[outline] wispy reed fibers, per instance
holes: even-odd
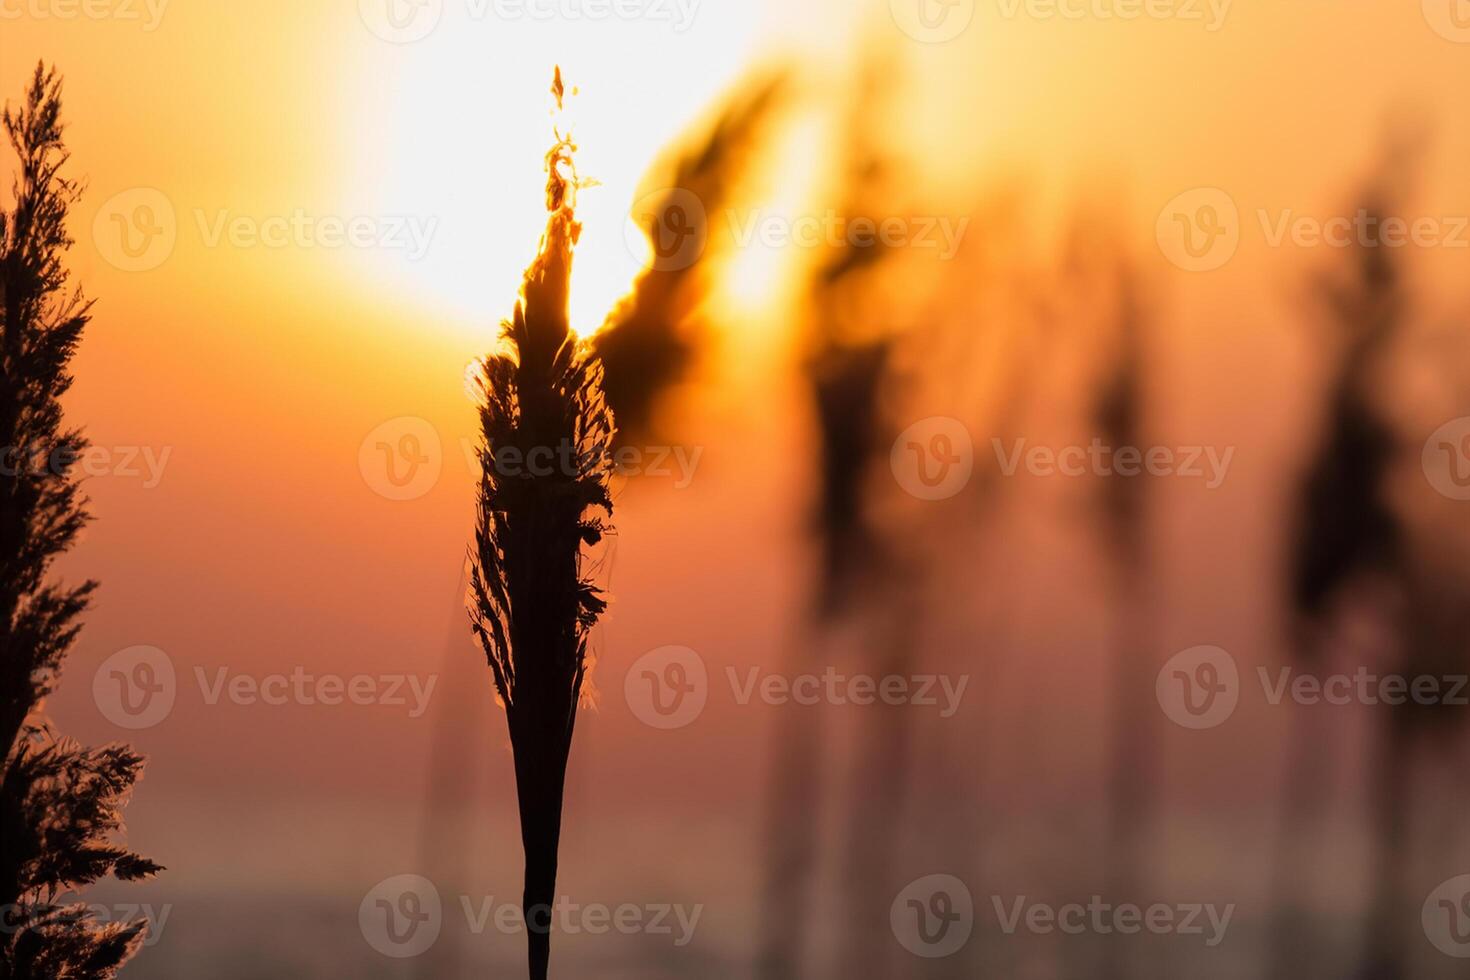
[[[502,329],[502,352],[485,357],[480,375],[482,444],[479,453],[482,472],[470,587],[472,629],[486,652],[499,698],[505,707],[514,761],[526,871],[523,901],[532,980],[547,977],[565,777],[577,712],[588,665],[588,633],[606,607],[604,598],[585,572],[583,548],[597,544],[607,529],[597,512],[612,512],[606,472],[614,431],[613,418],[601,392],[601,365],[569,329],[567,301],[573,250],[581,229],[573,213],[577,184],[572,164],[573,144],[561,134],[547,156],[546,206],[550,216],[537,258],[525,274],[521,300]],[[525,462],[548,454],[556,466],[528,466]],[[552,88],[560,104],[562,88],[559,68]]]

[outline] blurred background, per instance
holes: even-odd
[[[641,924],[597,934],[584,916],[554,939],[553,972],[604,977],[1452,977],[1470,948],[1470,840],[1464,828],[1470,607],[1470,134],[1458,102],[1470,79],[1470,12],[1461,0],[1395,4],[1273,4],[1250,0],[902,0],[873,4],[749,0],[256,2],[0,0],[0,93],[18,100],[38,58],[63,71],[70,172],[88,183],[73,223],[75,278],[96,304],[67,411],[103,452],[87,485],[96,521],[59,571],[103,586],[50,710],[60,729],[87,742],[132,741],[150,761],[128,813],[129,844],[169,867],[156,881],[87,893],[116,918],[150,914],[153,934],[125,977],[517,976],[524,942],[480,913],[519,901],[521,858],[506,728],[462,606],[474,509],[476,420],[465,368],[494,347],[544,224],[543,159],[557,127],[577,142],[582,232],[570,298],[574,327],[602,353],[623,442],[612,537],[595,557],[613,604],[596,633],[595,696],[581,715],[569,775],[559,886],[572,904],[639,910]],[[439,909],[428,948],[402,948],[371,911],[404,877]],[[111,682],[147,659],[166,696],[138,715]],[[1129,908],[1159,911],[1159,927],[1119,934]],[[574,91],[558,113],[547,89],[556,64]]]

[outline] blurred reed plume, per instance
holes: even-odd
[[[813,405],[818,461],[813,529],[818,556],[807,635],[796,654],[798,672],[820,658],[825,640],[844,623],[862,619],[872,647],[852,651],[872,676],[907,676],[914,624],[914,581],[898,574],[898,552],[872,515],[872,471],[891,438],[883,401],[894,383],[894,325],[876,322],[865,300],[886,252],[877,242],[839,244],[814,274],[802,369]],[[844,808],[846,837],[841,865],[844,901],[838,971],[882,971],[888,947],[874,909],[886,914],[890,864],[898,842],[911,738],[903,707],[869,711],[861,731],[851,799]],[[827,746],[819,711],[787,712],[779,719],[769,796],[766,923],[759,975],[768,978],[801,977],[805,941],[812,931],[808,901],[816,871],[818,805],[824,784],[820,759]],[[882,214],[889,167],[876,145],[867,116],[881,91],[882,64],[874,58],[864,63],[849,119],[843,214]]]
[[[0,746],[4,749],[0,799],[0,980],[112,979],[140,947],[148,923],[99,923],[88,904],[61,900],[109,875],[126,881],[147,878],[164,869],[112,840],[123,829],[122,809],[143,768],[143,758],[123,744],[90,749],[57,735],[42,713],[45,698],[55,690],[64,660],[81,627],[80,617],[90,606],[96,582],[67,587],[48,579],[52,563],[72,546],[90,518],[73,468],[88,445],[77,430],[65,428],[60,400],[73,382],[68,368],[91,314],[91,303],[71,288],[63,259],[72,242],[65,225],[81,185],[59,173],[68,160],[61,120],[61,79],[38,63],[22,106],[3,110],[3,124],[19,162],[11,211],[0,211],[0,303],[4,317],[0,348],[0,440],[9,462],[0,478]]]
[[[775,74],[743,87],[722,112],[706,137],[672,163],[671,172],[659,177],[661,197],[653,203],[645,231],[655,259],[638,278],[631,293],[610,315],[591,341],[605,368],[604,389],[624,439],[646,434],[655,423],[660,398],[689,371],[701,339],[699,309],[708,288],[709,243],[715,217],[725,211],[751,155],[756,149],[786,88],[785,75]]]
[[[573,250],[581,229],[573,213],[578,184],[572,164],[573,144],[559,133],[546,159],[548,223],[537,257],[526,273],[520,302],[502,329],[502,351],[484,358],[480,377],[482,444],[478,452],[482,472],[470,587],[472,629],[486,652],[498,696],[505,709],[514,760],[526,870],[523,903],[532,980],[547,977],[564,784],[578,706],[588,666],[588,634],[607,604],[585,571],[583,547],[597,544],[609,528],[595,512],[611,512],[606,466],[614,433],[613,417],[603,397],[601,365],[568,328],[568,292]],[[540,454],[560,462],[549,467],[525,465]],[[552,88],[559,107],[564,92],[559,67]]]
[[[876,250],[849,246],[820,272],[815,292],[816,324],[813,334],[814,345],[804,366],[817,424],[819,469],[815,527],[820,556],[814,614],[819,621],[841,616],[861,595],[873,576],[882,577],[890,558],[887,545],[869,515],[867,486],[872,465],[886,448],[885,423],[881,411],[881,395],[892,370],[893,340],[890,336],[855,342],[840,338],[835,294],[848,287],[876,262]]]
[[[1389,472],[1399,451],[1398,437],[1374,395],[1382,386],[1385,363],[1406,321],[1409,299],[1400,257],[1391,249],[1361,243],[1348,253],[1348,265],[1321,273],[1311,286],[1312,314],[1328,327],[1327,345],[1334,351],[1323,433],[1299,490],[1289,562],[1291,654],[1306,669],[1322,669],[1329,660],[1332,629],[1348,600],[1366,600],[1380,618],[1391,616],[1392,592],[1401,584],[1404,570],[1404,527],[1388,496]],[[1313,969],[1312,925],[1301,910],[1310,903],[1302,889],[1315,873],[1306,843],[1323,814],[1326,794],[1325,759],[1332,742],[1319,721],[1298,707],[1292,714],[1275,869],[1274,971],[1278,978],[1306,976]],[[1397,854],[1402,846],[1399,831],[1404,792],[1393,746],[1402,733],[1392,723],[1373,779],[1378,848]],[[1395,144],[1360,197],[1363,212],[1379,221],[1394,214],[1403,201],[1407,164],[1405,147]],[[1398,930],[1384,905],[1386,880],[1398,872],[1380,866],[1377,883],[1379,911],[1370,930],[1368,961],[1379,961],[1382,976],[1394,976]]]

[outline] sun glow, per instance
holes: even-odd
[[[653,21],[551,22],[496,19],[493,4],[482,17],[446,4],[442,21],[430,35],[412,44],[392,45],[372,37],[358,49],[364,97],[349,132],[349,155],[358,165],[352,195],[355,206],[370,214],[416,217],[434,228],[428,251],[416,260],[397,253],[374,253],[364,267],[374,284],[478,332],[508,315],[544,228],[544,156],[559,129],[577,144],[577,176],[592,183],[577,195],[578,216],[583,226],[573,270],[570,310],[573,329],[589,335],[630,287],[647,258],[646,244],[626,218],[651,163],[710,107],[747,64],[757,24],[754,5],[705,6],[675,45],[668,42],[675,25]],[[548,84],[558,63],[569,88],[564,111],[556,112]],[[661,73],[629,72],[633,62],[661,64]]]

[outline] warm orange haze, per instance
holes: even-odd
[[[0,99],[11,107],[0,159],[0,611],[0,977],[716,977],[721,978],[1452,978],[1470,956],[1470,837],[1463,784],[1470,744],[1470,133],[1458,98],[1470,85],[1470,12],[1463,0],[1330,4],[1221,0],[760,0],[262,0],[0,0]]]

